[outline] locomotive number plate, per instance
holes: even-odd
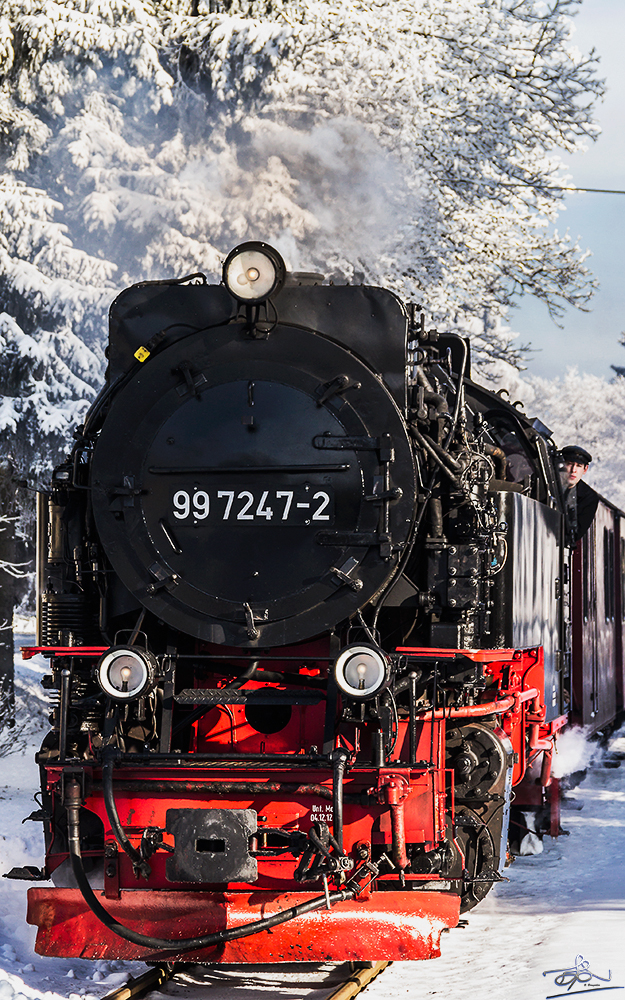
[[[329,487],[300,486],[290,489],[238,488],[173,489],[171,501],[171,512],[174,523],[227,522],[233,523],[276,524],[290,526],[334,524],[334,490]]]

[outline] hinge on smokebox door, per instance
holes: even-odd
[[[325,450],[378,451],[381,463],[394,461],[394,450],[392,438],[390,434],[385,433],[379,437],[373,437],[364,435],[352,436],[334,435],[328,434],[318,435],[313,438],[313,446],[318,449]]]
[[[189,393],[193,396],[199,399],[200,397],[199,388],[207,385],[207,379],[202,373],[194,374],[188,361],[183,361],[174,371],[182,375],[184,379],[183,383],[177,386],[176,390],[179,396],[183,396]]]
[[[335,577],[336,586],[345,585],[355,592],[361,591],[363,585],[363,581],[352,576],[353,571],[359,565],[359,561],[353,557],[349,557],[340,568],[332,566],[328,572]]]
[[[347,531],[321,531],[316,534],[315,539],[317,544],[344,548],[357,547],[368,547],[379,546],[381,559],[390,559],[394,551],[398,551],[402,547],[392,545],[392,538],[390,533]]]
[[[148,595],[152,595],[163,589],[170,591],[172,588],[180,583],[181,577],[175,573],[171,573],[158,563],[155,563],[149,567],[149,572],[156,578],[154,583],[149,584],[146,589]]]
[[[243,605],[243,611],[246,624],[246,630],[249,639],[257,639],[260,635],[260,631],[256,626],[256,621],[268,621],[269,617],[268,609],[252,609],[249,603],[245,602]]]
[[[385,477],[380,475],[373,476],[373,489],[371,494],[364,497],[365,501],[369,502],[380,503],[387,500],[400,500],[404,493],[400,487],[390,487],[385,490]]]
[[[389,487],[389,467],[395,457],[392,435],[385,433],[379,437],[357,436],[319,435],[313,438],[313,447],[328,450],[377,451],[381,465],[386,466],[384,475],[374,477],[373,493],[364,500],[378,502],[383,505],[382,516],[383,530],[376,532],[318,532],[316,538],[317,544],[345,547],[364,547],[379,546],[381,559],[389,560],[397,547],[393,546],[389,520],[389,502],[400,499],[402,492],[399,488]]]
[[[337,395],[341,396],[350,389],[359,390],[362,383],[351,380],[349,376],[343,374],[336,377],[329,382],[320,384],[315,390],[314,394],[316,399],[318,408]]]

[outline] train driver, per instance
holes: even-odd
[[[569,522],[575,544],[585,535],[593,521],[599,501],[599,495],[581,479],[588,470],[592,457],[585,449],[579,446],[567,446],[560,450],[565,468],[565,497]]]

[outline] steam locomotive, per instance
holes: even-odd
[[[51,729],[40,751],[46,858],[40,885],[29,890],[28,922],[37,925],[37,952],[46,955],[223,963],[430,958],[439,954],[440,936],[504,877],[511,802],[554,811],[549,821],[557,826],[557,797],[548,805],[553,744],[572,708],[571,541],[561,483],[561,463],[547,428],[471,380],[468,340],[426,329],[424,311],[379,287],[326,284],[320,275],[289,272],[273,247],[251,241],[227,255],[221,285],[209,285],[203,275],[141,283],[124,290],[111,305],[107,381],[78,431],[70,458],[56,469],[38,510],[38,636],[23,655],[45,654],[51,666],[43,684],[57,694]]]

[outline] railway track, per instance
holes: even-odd
[[[145,972],[105,995],[101,1000],[137,1000],[171,982],[175,992],[176,980],[182,985],[193,970],[201,969],[206,979],[196,977],[193,981],[199,990],[204,986],[208,989],[212,989],[216,986],[224,987],[223,969],[214,970],[215,975],[211,981],[211,972],[205,967],[199,967],[182,963],[166,963],[152,967]],[[343,974],[339,982],[328,976],[327,988],[325,983],[301,981],[300,986],[313,994],[316,1000],[351,1000],[364,990],[368,984],[389,966],[391,962],[373,962],[369,963],[350,963],[335,970]],[[231,983],[233,991],[237,988],[237,982],[233,979]],[[290,979],[287,984],[291,987],[295,984]],[[252,975],[254,970],[252,966],[249,971]],[[279,966],[276,971],[279,977]]]

